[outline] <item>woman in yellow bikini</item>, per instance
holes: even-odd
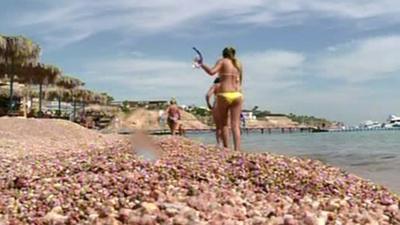
[[[212,76],[218,73],[220,80],[219,92],[217,95],[218,114],[220,126],[222,129],[222,138],[224,147],[228,148],[229,129],[227,125],[228,123],[228,113],[230,113],[231,127],[234,140],[234,150],[240,150],[240,115],[243,103],[243,96],[241,91],[242,75],[242,67],[239,61],[235,56],[236,51],[233,47],[228,47],[223,50],[222,54],[223,58],[217,61],[216,65],[211,68],[206,65],[200,60],[197,62],[206,73]]]

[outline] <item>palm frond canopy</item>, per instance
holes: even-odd
[[[19,74],[19,76],[21,81],[26,83],[37,84],[51,84],[55,82],[58,76],[61,76],[61,70],[57,67],[52,65],[48,65],[40,63],[26,63],[28,64],[24,64],[15,71]]]
[[[15,65],[11,67],[11,66],[3,62],[0,62],[0,79],[7,78],[11,77],[10,76],[10,75],[14,75],[14,80],[17,81],[21,81],[21,82],[25,81],[26,73],[27,72],[25,67],[21,65]]]
[[[56,81],[58,76],[61,76],[62,72],[57,66],[51,65],[45,65],[44,76],[43,75],[44,81],[48,84],[52,84]]]
[[[14,65],[19,65],[25,63],[34,63],[38,61],[40,52],[41,50],[38,44],[25,37],[21,36],[0,36],[0,57],[2,61],[7,64]]]
[[[61,100],[60,98],[61,101],[70,102],[72,99],[72,94],[71,90],[66,89],[54,86],[49,88],[45,91],[45,99],[50,101],[58,99],[60,96]]]
[[[5,37],[1,35],[0,36],[0,53],[1,57],[0,58],[4,58],[2,56],[4,55],[7,49],[7,41],[6,37]]]
[[[77,88],[73,90],[73,94],[76,99],[80,101],[87,102],[92,102],[94,97],[94,92],[87,89],[79,88]]]
[[[6,36],[0,35],[0,78],[4,78],[7,75],[19,75],[20,71],[15,70],[19,70],[21,65],[25,63],[36,63],[38,60],[40,52],[40,48],[39,45],[33,42],[27,38],[20,36]]]
[[[102,105],[106,105],[108,102],[108,95],[107,97],[106,93],[95,93],[94,98],[94,99],[93,103],[97,103]]]
[[[5,63],[0,62],[0,79],[2,79],[6,77],[7,72],[7,68],[5,64]]]
[[[1,87],[0,90],[0,97],[9,98],[10,96],[10,91],[9,87]],[[22,90],[17,88],[13,90],[13,96],[16,97],[23,97],[23,93],[24,94]]]
[[[71,89],[76,88],[80,86],[83,86],[85,83],[80,80],[79,79],[74,77],[68,76],[62,75],[64,76],[60,76],[56,79],[55,83],[57,86],[62,87],[67,89]]]

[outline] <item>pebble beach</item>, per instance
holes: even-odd
[[[135,224],[142,225],[165,224],[183,225],[190,224],[223,224],[279,225],[368,224],[372,225],[387,224],[400,224],[399,197],[384,187],[318,161],[267,153],[246,153],[224,150],[181,137],[154,137],[154,143],[160,151],[160,158],[151,162],[144,159],[133,150],[132,138],[115,135],[105,135],[66,121],[11,118],[0,118],[0,224]]]

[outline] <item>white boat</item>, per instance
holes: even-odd
[[[387,122],[384,127],[386,128],[399,127],[400,127],[400,117],[394,115],[390,115],[387,121]]]
[[[366,121],[362,123],[361,123],[359,127],[361,128],[368,129],[381,128],[382,126],[382,124],[378,122],[369,120],[367,121]]]

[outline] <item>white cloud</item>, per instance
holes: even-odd
[[[384,16],[394,16],[400,12],[400,2],[393,0],[382,0],[378,1],[370,0],[354,0],[352,1],[346,0],[326,1],[320,0],[312,0],[308,1],[302,1],[305,7],[315,12],[326,13],[327,15],[344,17],[345,18],[352,18],[359,19],[375,17]]]
[[[110,1],[106,0],[88,1],[70,0],[66,1],[57,1],[44,4],[41,10],[20,11],[12,24],[16,26],[33,27],[37,32],[41,32],[50,37],[47,39],[57,41],[60,45],[82,40],[100,32],[109,31],[127,32],[131,35],[141,35],[152,34],[164,31],[174,32],[204,27],[208,24],[227,24],[231,25],[242,24],[269,26],[283,26],[293,24],[300,24],[310,19],[321,18],[336,18],[360,21],[376,20],[382,18],[387,18],[384,23],[400,23],[400,2],[396,0],[383,0],[379,1],[369,0],[338,0],[334,1],[318,0],[287,0],[283,1],[263,0],[251,0],[243,1],[229,0],[221,1],[205,0],[200,2],[193,0],[157,0],[151,1],[129,0]],[[71,35],[73,39],[67,39]]]
[[[400,61],[398,60],[400,57],[400,36],[383,36],[354,42],[336,47],[332,47],[335,51],[328,54],[322,54],[320,59],[317,59],[315,63],[316,73],[317,76],[323,76],[329,78],[338,78],[348,82],[360,82],[372,80],[377,80],[389,77],[396,73],[400,73]]]
[[[143,99],[154,98],[160,98],[164,99],[173,96],[180,96],[187,100],[189,99],[193,101],[197,98],[202,100],[212,80],[201,71],[193,69],[190,61],[186,62],[177,60],[150,58],[139,58],[123,58],[106,61],[99,61],[86,65],[87,82],[102,84],[111,84],[117,89],[131,90],[131,95],[123,97],[130,98],[139,98]]]
[[[305,58],[302,54],[294,52],[286,51],[276,51],[270,50],[268,51],[253,53],[244,54],[242,58],[247,74],[250,74],[260,79],[271,80],[280,80],[284,77],[288,77],[294,74],[298,74],[304,62]]]
[[[303,70],[305,58],[301,53],[279,50],[271,50],[244,54],[241,58],[244,68],[244,89],[247,101],[246,105],[255,105],[265,101],[278,92],[283,90],[290,89],[291,87],[299,85]]]

